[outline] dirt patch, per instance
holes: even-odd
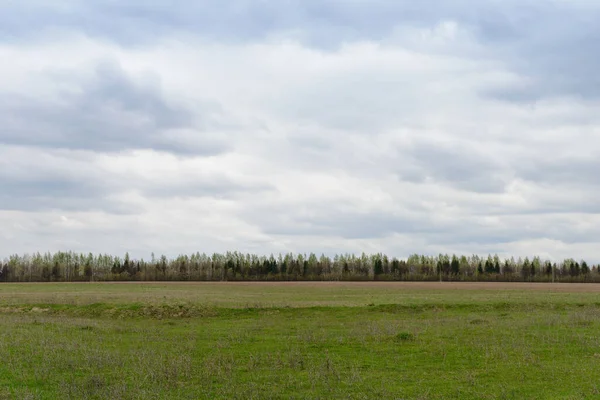
[[[506,290],[529,291],[564,292],[600,292],[600,284],[559,283],[555,283],[489,282],[355,282],[312,282],[308,285],[322,286],[333,285],[341,287],[361,287],[396,288],[400,290],[404,289],[425,290]]]
[[[159,285],[176,286],[180,285],[191,286],[229,286],[234,287],[238,286],[271,287],[299,287],[318,288],[322,287],[351,288],[363,287],[368,288],[386,288],[402,290],[500,290],[539,291],[552,292],[591,293],[600,292],[600,284],[596,283],[540,283],[518,282],[375,282],[371,281],[365,282],[342,282],[336,281],[316,282],[296,281],[274,282],[201,282],[147,281],[143,282],[135,281],[119,282],[96,282],[92,284],[111,285]]]

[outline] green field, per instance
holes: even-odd
[[[0,399],[59,399],[78,398],[103,399],[250,399],[255,398],[338,399],[577,399],[600,398],[600,285],[399,283],[300,283],[296,284],[260,283],[118,283],[89,284],[0,284]]]

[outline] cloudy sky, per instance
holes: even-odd
[[[589,0],[423,0],[208,0],[198,1],[3,0],[0,9],[0,257],[23,252],[67,250],[101,252],[147,257],[151,252],[173,256],[182,253],[236,250],[265,254],[284,252],[346,253],[380,252],[404,258],[412,253],[534,255],[556,259],[573,257],[599,262],[600,220],[600,59],[598,55],[600,3]]]

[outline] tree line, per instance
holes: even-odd
[[[476,255],[464,256],[441,254],[437,256],[412,255],[405,259],[401,259],[383,254],[343,254],[332,257],[309,254],[285,254],[265,256],[235,252],[208,255],[198,253],[170,258],[152,256],[150,260],[133,259],[127,254],[123,257],[101,254],[95,255],[69,252],[14,255],[0,262],[0,282],[140,281],[311,281],[324,280],[363,281],[367,280],[396,281],[493,281],[536,282],[600,282],[600,265],[588,265],[585,260],[566,259],[560,262],[553,262],[536,257],[501,259],[497,255],[484,257]]]

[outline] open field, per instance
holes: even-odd
[[[110,283],[54,283],[0,284],[0,304],[56,304],[87,305],[95,303],[122,304],[140,303],[147,304],[180,303],[228,308],[269,307],[350,306],[365,306],[371,304],[476,304],[494,303],[508,301],[512,303],[583,302],[600,302],[600,284],[507,283],[419,282],[213,282],[154,282],[150,283],[130,282]]]
[[[523,399],[571,399],[600,398],[600,285],[589,284],[427,283],[327,283],[160,283],[0,284],[0,398],[20,399],[89,398],[105,399],[290,398]]]

